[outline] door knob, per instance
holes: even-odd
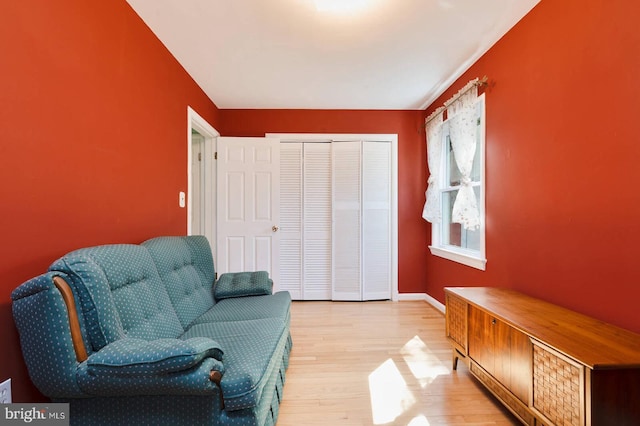
[[[275,232],[277,232],[279,229],[279,227],[275,225],[272,226],[272,231]]]

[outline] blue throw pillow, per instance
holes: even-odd
[[[139,376],[164,374],[186,370],[199,364],[204,358],[211,357],[222,361],[223,352],[219,344],[214,340],[203,337],[197,337],[186,340],[172,339],[160,339],[149,341],[131,338],[124,338],[111,343],[92,355],[87,360],[87,372],[95,376]]]
[[[227,273],[221,275],[214,287],[214,298],[217,300],[228,298],[246,296],[267,295],[272,294],[273,281],[269,277],[267,271],[259,271],[255,272],[249,272]]]

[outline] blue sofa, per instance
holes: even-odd
[[[211,249],[204,236],[154,238],[139,245],[129,244],[107,245],[76,250],[55,261],[47,272],[26,282],[12,292],[12,307],[24,357],[32,381],[41,392],[56,402],[70,402],[70,423],[81,425],[274,425],[277,419],[292,342],[290,334],[290,295],[286,292],[272,293],[272,282],[266,272],[225,273],[216,281]]]

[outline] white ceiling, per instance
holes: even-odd
[[[126,0],[219,108],[280,109],[424,109],[518,21],[541,0],[368,0],[369,6],[346,13],[319,11],[313,0]]]

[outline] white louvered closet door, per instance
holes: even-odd
[[[331,300],[331,143],[281,143],[281,184],[280,211],[281,252],[280,290],[288,290],[294,300]]]
[[[303,200],[303,292],[304,300],[326,300],[331,299],[331,282],[332,260],[331,256],[332,244],[331,173],[331,143],[326,143],[304,143],[303,182],[304,193]]]
[[[377,300],[390,298],[391,292],[391,144],[387,142],[368,142],[363,142],[362,181],[362,228],[363,300]]]
[[[339,142],[332,144],[332,192],[333,230],[332,235],[333,277],[332,300],[362,300],[361,271],[361,161],[361,142]]]
[[[280,246],[280,290],[288,290],[294,300],[375,300],[390,299],[391,292],[391,144],[387,142],[353,142],[307,143],[281,143]]]
[[[303,300],[303,284],[302,275],[303,261],[302,238],[303,181],[302,177],[303,163],[303,143],[281,143],[280,152],[280,174],[281,178],[280,197],[280,282],[276,284],[279,290],[285,290],[290,292],[292,299],[297,300]]]

